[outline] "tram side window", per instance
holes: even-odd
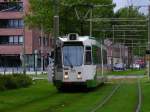
[[[107,64],[107,51],[105,50],[103,50],[103,63],[106,64]]]
[[[92,64],[92,60],[91,47],[87,46],[85,49],[85,65],[91,65]]]
[[[58,68],[62,68],[62,60],[61,56],[62,58],[61,52],[61,48],[59,46],[56,50],[56,60],[55,64],[56,64]]]
[[[96,46],[92,46],[92,49],[93,61],[94,64],[100,64],[101,62],[101,56],[100,52],[101,52],[100,48],[99,48]]]

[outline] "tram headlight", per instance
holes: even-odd
[[[65,75],[68,75],[68,72],[65,72]]]
[[[64,77],[64,79],[69,79],[68,72],[65,72]]]
[[[77,77],[77,79],[82,79],[81,72],[78,72]]]

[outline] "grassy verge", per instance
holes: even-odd
[[[18,74],[15,74],[11,75],[0,75],[0,91],[8,90],[13,89],[21,88],[30,86],[32,84],[32,80],[29,76],[25,75]]]
[[[35,84],[29,87],[30,88],[25,88],[21,89],[8,91],[2,92],[0,92],[0,112],[43,112],[57,112],[67,110],[64,112],[76,112],[76,110],[79,110],[80,107],[81,111],[78,111],[79,112],[83,112],[82,110],[86,110],[84,112],[86,112],[88,106],[91,102],[92,101],[99,100],[99,98],[100,98],[108,92],[110,91],[113,85],[106,85],[99,88],[98,90],[89,92],[87,93],[79,93],[81,92],[73,93],[58,93],[54,86],[50,84],[46,81],[35,81]],[[70,108],[67,107],[69,106]]]
[[[143,79],[142,82],[142,96],[143,94],[142,101],[142,108],[141,112],[150,112],[150,81],[146,80],[148,79]]]
[[[17,109],[19,107],[24,106],[29,103],[31,102],[38,101],[38,100],[46,98],[57,93],[56,89],[51,85],[49,84],[45,81],[41,81],[39,82],[34,82],[34,84],[28,88],[26,88],[15,90],[8,91],[2,92],[0,92],[0,112],[11,111],[9,110]]]
[[[107,75],[144,75],[145,73],[145,69],[141,69],[143,70],[133,70],[119,71],[113,71],[108,73]]]
[[[79,99],[75,101],[70,101],[71,104],[66,108],[59,110],[59,112],[90,112],[97,104],[99,102],[103,99],[104,99],[105,96],[111,92],[113,87],[115,86],[113,85],[109,85],[105,84],[107,85],[101,87],[97,90],[93,91],[95,92],[91,92],[84,94],[85,95],[81,98],[77,98]]]
[[[106,105],[103,105],[105,106],[97,111],[98,112],[133,112],[135,108],[137,99],[137,93],[136,95],[137,89],[137,88],[136,84],[132,83],[133,84],[122,84],[122,86],[117,91],[111,99]]]
[[[0,92],[0,112],[51,112],[90,112],[90,110],[94,108],[98,103],[99,102],[103,100],[105,96],[109,94],[112,90],[112,88],[116,85],[115,83],[111,84],[106,84],[100,87],[96,90],[85,93],[86,92],[68,93],[59,93],[52,84],[49,84],[46,80],[40,81],[35,81],[33,85],[28,88],[23,88],[21,89],[2,92]],[[98,110],[98,112],[133,112],[135,108],[135,105],[137,98],[136,94],[137,88],[135,83],[129,81],[128,83],[123,84],[116,94],[114,96],[102,109]],[[148,94],[149,91],[147,89],[146,93]],[[147,103],[150,100],[150,99],[147,99]],[[144,111],[142,112],[146,112],[148,111]],[[146,108],[149,109],[149,107]]]

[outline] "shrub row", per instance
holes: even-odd
[[[15,74],[11,75],[0,75],[0,91],[8,90],[11,89],[15,89],[25,87],[27,87],[32,84],[32,80],[29,76],[20,74]]]

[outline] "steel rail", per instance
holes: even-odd
[[[122,83],[121,82],[117,85],[116,85],[110,93],[104,97],[103,101],[98,104],[95,108],[90,111],[91,112],[95,112],[99,109],[103,107],[112,97],[120,87]]]
[[[144,35],[116,35],[117,37],[142,37]],[[122,38],[122,39],[123,39],[124,38]],[[142,40],[143,40],[143,39],[142,38]],[[146,39],[145,38],[145,40],[146,40]]]
[[[108,31],[113,32],[111,31],[120,32],[126,32],[124,31],[128,32],[126,31],[131,32],[146,32],[148,30],[114,30],[110,29],[100,30],[94,29],[93,31],[97,32],[104,31]]]
[[[142,100],[142,91],[140,81],[140,79],[138,79],[138,102],[135,112],[140,112],[141,108]]]
[[[116,27],[146,27],[148,25],[113,25]]]
[[[113,39],[123,40],[146,40],[148,39],[144,39],[132,38],[117,38],[119,37],[115,38]],[[109,37],[111,38],[105,38],[108,39],[112,39],[114,38]],[[135,36],[142,36],[140,35],[132,35]],[[129,36],[133,36],[131,35],[126,35]],[[121,35],[116,35],[119,36]],[[123,35],[122,34],[122,36],[123,36]]]
[[[145,19],[133,18],[91,18],[93,19],[88,19],[85,21],[91,21],[95,22],[100,21],[116,21],[120,22],[118,21],[123,22],[127,21],[130,22],[134,22],[132,21],[139,22],[147,22],[148,20],[149,19]]]
[[[136,45],[127,44],[125,45],[129,48],[133,47],[134,48],[146,48],[147,46],[138,45],[134,44]]]

